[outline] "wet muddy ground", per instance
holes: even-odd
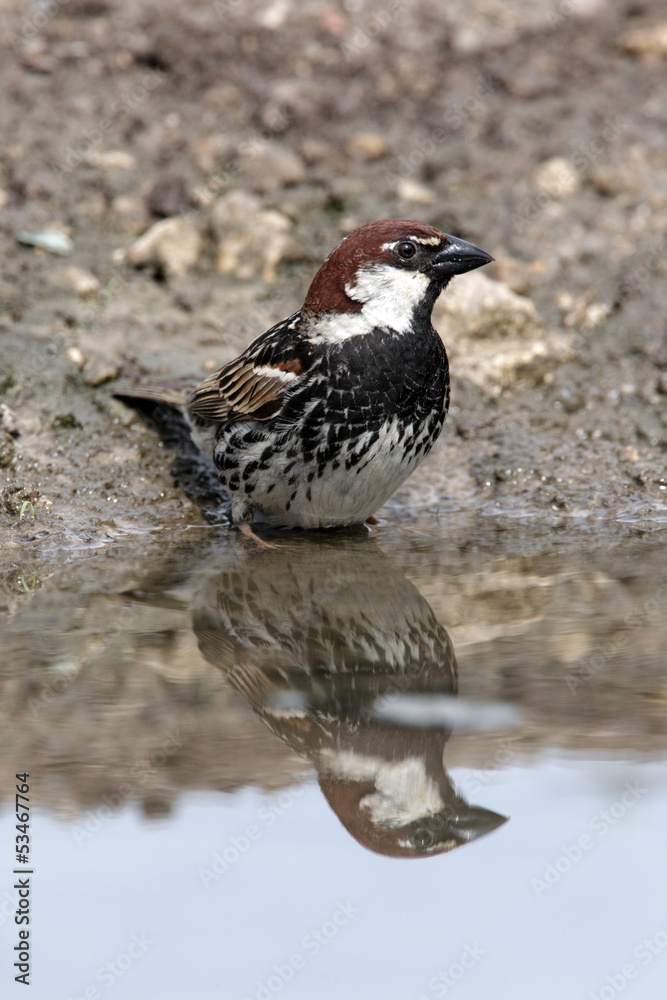
[[[466,4],[272,3],[133,4],[71,1],[49,5],[4,4],[1,70],[0,241],[1,402],[6,405],[1,444],[3,566],[16,593],[17,571],[53,547],[65,553],[155,524],[200,523],[200,513],[171,479],[169,450],[111,394],[118,380],[165,373],[203,375],[300,303],[310,278],[329,248],[354,225],[378,217],[417,217],[479,243],[498,259],[488,276],[516,294],[498,321],[493,309],[468,331],[466,297],[452,315],[436,314],[452,358],[452,410],[439,448],[390,507],[390,517],[429,516],[455,509],[531,510],[664,517],[666,496],[667,374],[665,228],[667,224],[666,85],[660,3]],[[55,230],[72,240],[69,257],[19,243],[17,236]],[[127,253],[137,237],[165,218],[178,226],[171,244]],[[34,504],[35,520],[16,525],[25,499]],[[236,257],[226,238],[230,231],[243,249]]]

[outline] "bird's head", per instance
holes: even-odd
[[[491,262],[493,258],[478,247],[421,222],[401,220],[382,220],[361,226],[343,239],[327,258],[313,279],[304,304],[303,315],[330,329],[332,317],[362,317],[369,329],[380,326],[401,333],[410,332],[416,322],[428,320],[436,298],[452,277]],[[361,323],[345,324],[362,332]]]

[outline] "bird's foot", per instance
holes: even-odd
[[[280,546],[275,545],[260,538],[254,531],[250,521],[241,521],[236,524],[239,533],[259,547],[259,548],[271,550],[280,548]]]

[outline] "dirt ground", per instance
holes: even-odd
[[[452,409],[440,445],[388,509],[393,518],[436,517],[468,509],[643,521],[664,519],[667,508],[667,261],[667,49],[664,5],[658,0],[536,2],[352,0],[174,2],[170,0],[47,0],[29,5],[7,0],[2,10],[0,196],[0,404],[0,534],[5,594],[21,593],[20,578],[43,560],[149,531],[203,523],[198,509],[171,476],[172,449],[111,394],[121,380],[164,374],[203,376],[280,318],[297,309],[314,270],[341,235],[364,221],[388,217],[420,218],[483,246],[496,258],[488,277],[532,301],[537,311],[523,344],[532,360],[511,363],[502,379],[475,378],[476,350],[484,351],[485,334],[456,351],[456,321],[452,332]],[[68,256],[33,246],[31,235],[56,232],[72,241]],[[177,227],[157,246],[127,248],[162,219]]]

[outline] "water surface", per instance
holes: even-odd
[[[0,939],[5,995],[23,995],[13,980],[14,774],[30,772],[32,875],[31,996],[39,998],[297,998],[574,997],[663,999],[667,970],[667,809],[664,532],[658,522],[575,524],[564,519],[452,518],[325,537],[278,533],[273,550],[260,552],[221,529],[185,530],[166,539],[158,532],[60,563],[56,554],[7,598],[2,621],[2,851]]]

